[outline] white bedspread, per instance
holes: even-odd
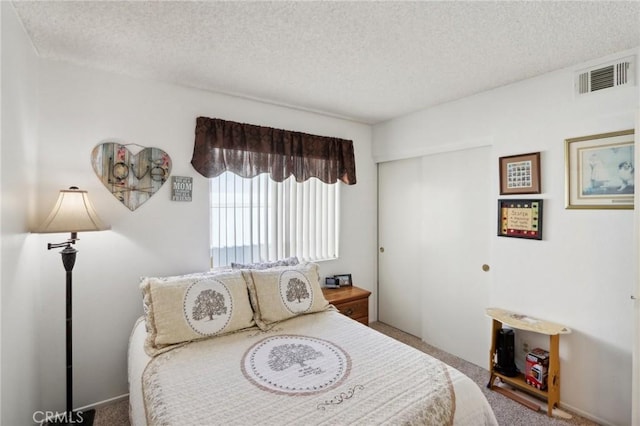
[[[157,356],[149,361],[140,378],[130,377],[132,412],[132,424],[167,425],[349,425],[398,424],[449,425],[497,425],[496,420],[487,401],[476,384],[460,372],[417,350],[379,333],[336,312],[330,311],[296,317],[278,324],[267,333],[254,329],[192,343]],[[130,375],[139,375],[143,363],[150,359],[144,355],[131,360],[135,348],[130,348]],[[131,343],[136,345],[136,334],[134,330]],[[140,403],[144,406],[145,416],[141,416]],[[142,393],[136,390],[134,386],[142,386]]]

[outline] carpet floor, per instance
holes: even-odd
[[[489,402],[500,425],[505,426],[561,426],[573,425],[596,426],[597,424],[572,413],[572,419],[550,418],[543,411],[536,412],[498,393],[486,388],[489,374],[487,370],[470,363],[448,353],[433,347],[423,342],[418,338],[380,322],[369,324],[373,329],[411,346],[432,356],[452,366],[468,376],[477,383]],[[96,409],[95,426],[130,426],[128,414],[129,406],[126,400]]]

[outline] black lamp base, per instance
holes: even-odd
[[[80,411],[82,412],[76,411],[71,413],[71,415],[64,416],[60,416],[42,424],[48,426],[92,426],[94,421],[95,414],[95,410],[91,409],[92,410]]]

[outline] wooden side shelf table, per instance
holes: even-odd
[[[547,415],[552,416],[553,408],[558,405],[560,397],[559,335],[571,333],[570,329],[566,326],[497,308],[488,308],[485,313],[493,319],[489,369],[490,373],[490,378],[487,388],[498,391],[504,395],[534,409],[540,409],[536,405],[506,389],[499,387],[493,383],[497,378],[506,383],[521,390],[532,393],[547,400]],[[548,376],[547,381],[547,390],[541,390],[527,384],[523,374],[513,377],[505,376],[495,370],[494,356],[496,352],[496,337],[503,324],[511,328],[534,332],[548,335],[550,339]]]
[[[353,286],[347,286],[334,289],[322,287],[322,292],[329,303],[333,305],[343,314],[363,324],[368,326],[369,321],[368,316],[368,298],[372,292]]]

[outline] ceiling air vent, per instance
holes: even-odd
[[[580,95],[620,86],[634,85],[635,67],[635,56],[626,58],[607,64],[603,64],[584,70],[579,71],[576,75],[576,85],[577,93]]]

